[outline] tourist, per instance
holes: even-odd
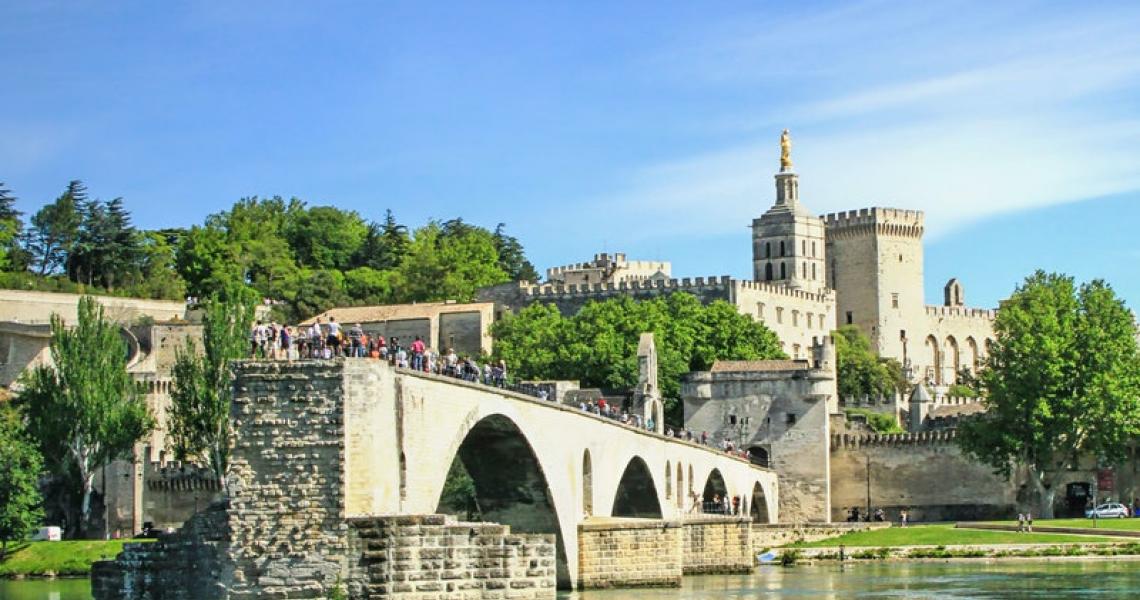
[[[732,515],[739,515],[740,500],[740,496],[733,496],[732,501]]]
[[[1031,513],[1027,511],[1025,514],[1026,532],[1032,532],[1032,528],[1033,522],[1032,518]]]
[[[901,527],[906,528],[908,521],[908,510],[904,509],[900,511],[900,523]]]
[[[410,347],[411,361],[411,368],[417,371],[421,371],[423,367],[425,344],[420,336],[416,336]]]
[[[364,349],[364,339],[365,335],[362,327],[360,323],[356,323],[349,331],[349,336],[351,352],[351,356],[359,358],[365,356]]]
[[[1017,531],[1020,533],[1025,531],[1025,515],[1022,513],[1018,513],[1018,527]]]
[[[403,347],[397,346],[395,356],[395,366],[399,368],[407,368],[409,363],[408,362],[408,358],[406,350]]]
[[[327,328],[327,334],[326,343],[332,349],[330,354],[334,356],[339,355],[341,342],[340,333],[340,326],[335,320],[335,318],[330,316]]]
[[[280,330],[279,335],[279,344],[280,352],[284,359],[289,360],[293,360],[291,344],[292,336],[288,326],[283,325]]]
[[[309,331],[309,335],[310,345],[309,343],[310,354],[312,358],[321,358],[321,348],[323,345],[323,329],[320,316],[319,316],[311,326]]]

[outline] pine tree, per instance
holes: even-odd
[[[38,266],[38,273],[43,276],[67,265],[68,255],[78,233],[81,220],[80,207],[87,203],[86,187],[78,180],[74,180],[68,184],[67,190],[52,203],[41,208],[31,219],[32,228],[25,234],[25,246],[30,253],[32,263]]]
[[[527,281],[536,282],[539,276],[534,266],[526,257],[521,243],[516,238],[505,233],[506,224],[499,223],[494,232],[494,244],[499,256],[499,267],[508,274],[513,281]]]
[[[21,249],[19,245],[19,240],[22,232],[23,224],[21,218],[22,213],[15,208],[16,197],[12,195],[10,190],[6,188],[4,183],[0,181],[0,269],[11,270],[22,263]]]

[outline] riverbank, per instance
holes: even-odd
[[[124,544],[132,542],[148,542],[152,540],[70,540],[53,542],[40,541],[9,544],[6,557],[0,561],[0,578],[76,577],[89,575],[93,563],[100,560],[112,559],[121,551]]]
[[[965,528],[965,524],[944,523],[929,525],[915,525],[907,527],[893,527],[853,532],[825,539],[791,544],[791,548],[852,547],[898,547],[921,546],[1036,544],[1090,543],[1107,543],[1128,541],[1093,531],[1082,531],[1074,533],[1047,533],[1041,532],[1025,533],[1014,531]]]

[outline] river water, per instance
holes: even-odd
[[[1140,598],[1140,562],[1117,561],[1038,561],[986,563],[978,562],[877,562],[796,566],[788,568],[769,566],[759,568],[749,575],[686,577],[680,589],[650,589],[560,593],[559,600],[683,600],[772,598],[801,600],[858,598],[863,599],[1042,599],[1095,598],[1099,600]],[[0,600],[91,600],[87,580],[11,581],[0,580]]]

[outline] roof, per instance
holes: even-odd
[[[910,399],[911,402],[931,402],[931,397],[925,385],[921,383],[915,386],[915,387]]]
[[[443,313],[469,312],[487,310],[493,310],[494,303],[488,302],[459,304],[461,303],[436,302],[432,303],[423,303],[365,306],[334,308],[303,321],[302,325],[312,324],[318,317],[326,321],[330,316],[340,323],[371,322],[424,318],[430,318]]]
[[[746,372],[769,371],[806,370],[811,368],[809,362],[805,360],[759,360],[755,361],[715,361],[709,372]]]
[[[929,414],[930,418],[938,418],[961,417],[985,412],[985,406],[980,402],[973,402],[973,403],[949,405],[945,405],[937,407]]]

